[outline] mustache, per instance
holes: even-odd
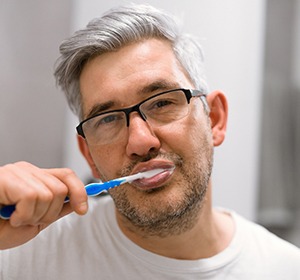
[[[181,167],[183,164],[183,158],[180,156],[174,153],[169,153],[153,152],[149,152],[146,156],[136,159],[129,163],[126,167],[122,168],[119,175],[121,176],[119,177],[127,176],[131,173],[135,166],[140,163],[149,161],[153,159],[157,159],[166,160],[173,162],[176,167]]]

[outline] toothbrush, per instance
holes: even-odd
[[[138,173],[133,175],[122,177],[105,182],[93,183],[89,184],[85,186],[86,192],[88,196],[96,196],[108,190],[117,186],[119,186],[126,183],[130,183],[138,179],[150,178],[162,172],[171,169],[166,169],[159,168],[147,171]],[[0,209],[0,218],[8,220],[14,211],[15,209],[15,205],[6,205]],[[69,201],[69,197],[65,197],[65,202]]]

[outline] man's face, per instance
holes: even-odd
[[[174,171],[167,171],[153,178],[134,184],[126,184],[110,190],[119,214],[126,217],[135,225],[156,232],[162,232],[162,228],[171,228],[170,220],[187,214],[192,209],[200,209],[211,173],[213,146],[210,123],[200,98],[192,98],[190,104],[190,113],[184,118],[159,127],[153,127],[142,119],[137,112],[130,113],[130,123],[125,137],[120,140],[103,145],[90,145],[82,139],[80,140],[85,147],[84,153],[95,175],[104,181],[150,169],[169,167],[175,167]],[[94,58],[85,65],[80,78],[80,86],[83,103],[83,112],[85,117],[105,106],[110,110],[130,107],[157,93],[177,88],[193,89],[192,83],[178,62],[169,43],[163,40],[151,39],[127,46],[116,52],[110,52]]]

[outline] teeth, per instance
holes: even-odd
[[[155,169],[144,172],[143,173],[142,175],[144,175],[140,178],[150,178],[155,176],[163,172],[164,171],[168,170],[167,169],[163,169],[160,168],[156,169]]]
[[[141,172],[143,173],[143,177],[140,178],[151,178],[161,173],[167,171],[169,171],[174,172],[172,171],[176,168],[174,167],[170,168],[159,168],[151,170],[145,172]]]

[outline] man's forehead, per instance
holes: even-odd
[[[89,115],[95,111],[91,108],[98,104],[110,102],[112,108],[115,105],[118,100],[124,100],[125,95],[129,105],[132,100],[132,102],[138,102],[137,98],[142,98],[148,94],[155,92],[178,88],[183,82],[187,78],[185,72],[177,59],[169,42],[165,40],[153,39],[149,39],[142,42],[135,43],[129,46],[124,47],[118,51],[104,54],[95,57],[88,62],[83,68],[80,79],[80,88],[82,96],[83,106],[83,112],[85,116]],[[132,99],[132,96],[137,96],[136,100]],[[113,106],[110,101],[115,103]]]

